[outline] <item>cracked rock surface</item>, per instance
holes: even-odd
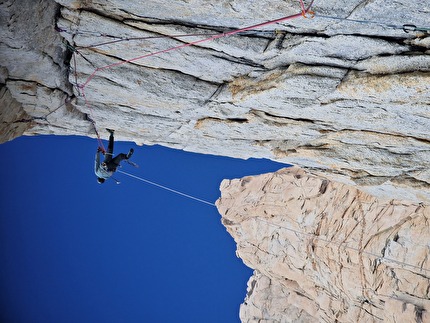
[[[86,117],[90,114],[103,134],[105,127],[116,128],[120,139],[134,141],[138,144],[158,144],[184,150],[243,158],[267,158],[303,167],[359,187],[380,197],[422,201],[430,201],[430,73],[430,35],[423,31],[403,32],[403,23],[427,27],[430,8],[426,3],[403,1],[315,1],[313,9],[316,13],[315,19],[300,18],[146,57],[141,57],[238,28],[249,26],[300,12],[299,2],[279,0],[254,3],[243,0],[213,2],[201,0],[173,1],[81,1],[67,0],[47,1],[8,1],[1,2],[1,94],[2,142],[23,134],[70,134],[96,136]]]
[[[168,1],[108,0],[5,0],[0,2],[0,143],[19,136],[46,134],[96,136],[88,117],[92,117],[103,137],[105,128],[115,128],[118,139],[149,145],[156,144],[189,151],[243,158],[266,158],[303,167],[265,175],[224,182],[218,206],[225,225],[238,244],[238,255],[256,272],[249,282],[247,297],[239,312],[243,322],[377,321],[400,322],[429,322],[429,237],[430,167],[430,34],[424,30],[403,32],[404,23],[429,28],[430,4],[426,1],[340,0],[314,1],[314,19],[300,18],[188,46],[187,44],[227,32],[300,12],[299,1],[195,0]]]
[[[237,254],[249,267],[256,269],[248,284],[248,293],[240,311],[242,322],[428,322],[430,306],[430,267],[429,252],[430,230],[430,208],[421,204],[405,204],[397,200],[382,201],[353,187],[310,174],[296,166],[273,173],[233,180],[224,180],[221,185],[222,197],[216,202],[224,224],[237,243]]]

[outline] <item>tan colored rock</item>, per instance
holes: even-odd
[[[299,318],[304,321],[353,322],[363,321],[410,322],[424,322],[430,318],[430,261],[429,257],[430,225],[430,207],[420,204],[412,204],[394,200],[379,200],[348,185],[340,184],[306,172],[297,166],[273,173],[233,180],[224,180],[221,185],[222,197],[216,202],[224,224],[237,243],[237,254],[250,267],[256,270],[249,284],[247,298],[241,308],[242,320],[248,322],[266,321],[291,322]]]
[[[308,314],[310,312],[315,312],[315,303],[294,291],[297,286],[296,282],[287,280],[281,284],[278,280],[273,280],[255,270],[254,274],[248,282],[248,286],[247,295],[245,301],[241,306],[240,311],[240,317],[242,322],[311,322],[315,318]]]

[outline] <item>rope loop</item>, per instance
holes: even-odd
[[[404,24],[403,27],[403,31],[406,33],[413,32],[417,30],[417,27],[415,25],[411,24]]]
[[[313,19],[315,16],[315,12],[311,10],[306,10],[308,11],[302,11],[302,16],[307,19]]]
[[[422,27],[417,27],[416,25],[412,24],[405,24],[401,27],[403,27],[403,31],[406,33],[414,32],[418,31],[419,32],[425,32],[430,33],[430,28]]]
[[[300,2],[301,11],[301,15],[305,18],[309,19],[313,19],[315,16],[315,12],[311,10],[310,9],[312,5],[312,2],[308,7],[307,9],[305,6],[303,0],[299,0]]]

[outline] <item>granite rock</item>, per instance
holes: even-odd
[[[217,37],[223,33],[301,12],[299,1],[193,0],[170,1],[104,0],[8,0],[0,2],[0,143],[20,136],[42,134],[96,136],[92,120],[103,137],[105,128],[115,128],[118,139],[149,145],[156,144],[194,152],[244,158],[266,158],[303,167],[222,183],[222,198],[217,202],[223,222],[238,244],[238,254],[255,272],[249,283],[248,294],[239,313],[244,322],[381,321],[429,321],[428,206],[430,199],[430,69],[429,4],[421,1],[345,0],[314,1],[314,19],[298,18],[264,26],[226,37]],[[403,24],[415,24],[419,30],[403,31]]]
[[[404,203],[396,200],[380,200],[351,186],[331,181],[326,178],[309,173],[297,167],[281,169],[274,173],[223,181],[221,185],[221,197],[216,203],[226,229],[234,238],[237,245],[237,255],[255,271],[248,284],[248,293],[239,313],[243,322],[414,322],[426,322],[430,320],[430,267],[429,252],[430,230],[429,224],[430,213],[428,205]]]
[[[378,197],[430,201],[430,119],[429,34],[424,31],[403,32],[402,25],[412,23],[419,27],[427,27],[429,8],[427,4],[404,1],[314,1],[315,19],[299,18],[188,46],[189,42],[198,41],[222,33],[300,12],[299,1],[262,1],[255,3],[243,0],[210,2],[205,0],[169,1],[98,1],[26,1],[8,0],[1,3],[0,74],[2,97],[2,120],[1,142],[21,135],[54,134],[96,136],[88,117],[92,117],[103,136],[105,127],[116,127],[119,139],[149,145],[158,144],[183,150],[242,158],[266,158],[297,165],[358,187]]]

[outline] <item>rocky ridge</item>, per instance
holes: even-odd
[[[382,201],[348,185],[337,183],[294,167],[273,173],[233,180],[224,180],[221,186],[222,197],[216,202],[224,224],[237,243],[237,254],[250,267],[256,269],[248,284],[248,293],[239,313],[243,322],[428,322],[430,318],[430,267],[429,252],[430,230],[429,224],[430,212],[428,206],[417,204],[405,204],[397,200]]]

